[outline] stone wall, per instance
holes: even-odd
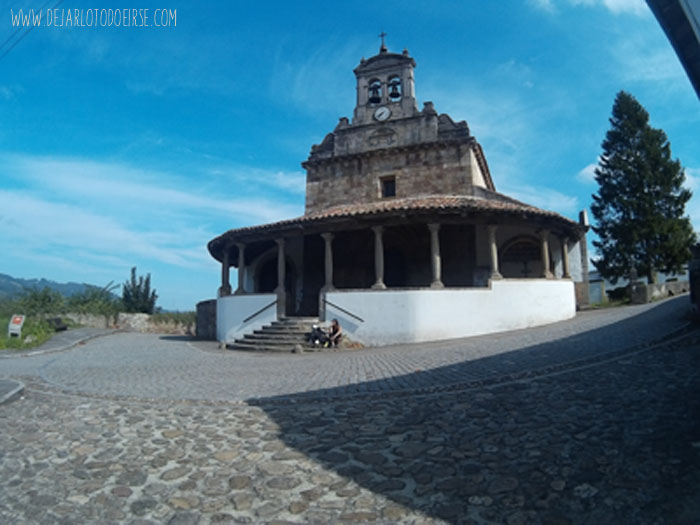
[[[441,194],[452,195],[468,195],[475,184],[483,184],[483,174],[471,171],[477,167],[471,141],[434,142],[428,146],[416,146],[404,148],[392,148],[359,156],[351,156],[323,161],[307,163],[306,214],[334,206],[354,202],[368,203],[382,200],[381,189],[381,180],[388,177],[395,179],[396,198]]]
[[[650,284],[637,283],[631,286],[630,300],[634,304],[643,304],[667,297],[678,295],[690,291],[690,283],[687,281],[673,281],[664,283]]]
[[[216,299],[210,299],[198,303],[196,307],[197,314],[196,321],[196,336],[201,339],[208,340],[216,340],[216,324],[217,320],[216,311]]]
[[[128,313],[120,313],[115,316],[109,316],[89,314],[69,313],[60,316],[83,326],[98,328],[120,329],[130,331],[145,333],[157,333],[179,335],[194,335],[194,325],[187,323],[165,322],[155,322],[150,315],[141,313],[130,314]]]

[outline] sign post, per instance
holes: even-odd
[[[23,325],[25,321],[25,316],[16,314],[11,317],[10,322],[8,326],[8,337],[21,337],[21,333]]]

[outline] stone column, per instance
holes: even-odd
[[[324,290],[330,290],[334,289],[333,282],[333,262],[332,241],[335,236],[331,233],[322,233],[321,235],[324,240],[325,247],[324,258],[325,280]]]
[[[441,260],[439,238],[439,234],[440,224],[434,223],[430,223],[428,226],[430,233],[430,245],[431,257],[432,277],[431,288],[444,288],[444,285],[441,280]]]
[[[240,295],[245,293],[244,287],[245,267],[245,244],[241,243],[236,243],[238,250],[238,284],[234,295]]]
[[[285,242],[284,238],[276,239],[278,247],[278,285],[275,291],[277,294],[285,292],[285,268],[286,270],[285,261]]]
[[[566,279],[571,278],[570,271],[569,259],[568,248],[568,241],[566,236],[561,236],[560,241],[562,253],[562,265],[563,273],[562,278]]]
[[[230,275],[229,246],[225,246],[223,252],[222,265],[222,269],[221,280],[222,278],[221,286],[219,290],[219,296],[227,296],[231,294]]]
[[[577,295],[577,307],[590,305],[590,296],[589,261],[587,250],[587,237],[586,233],[589,227],[588,216],[587,212],[584,208],[579,214],[579,223],[581,227],[581,234],[578,240],[580,251],[580,260],[582,275],[582,283],[575,283]]]
[[[284,317],[286,314],[286,303],[285,280],[285,272],[286,268],[285,261],[285,242],[284,238],[276,239],[278,247],[278,285],[275,291],[277,298],[277,315],[278,319]]]
[[[383,280],[384,276],[384,260],[383,237],[383,226],[373,226],[372,229],[375,235],[375,270],[376,280],[372,287],[374,289],[385,289],[386,286]]]
[[[496,235],[497,225],[488,225],[488,237],[490,253],[490,279],[501,279],[503,278],[499,271],[498,260],[498,249],[496,241]]]
[[[543,268],[542,276],[541,277],[549,279],[554,278],[550,270],[549,248],[548,244],[549,230],[543,230],[540,232],[541,246],[541,257]]]

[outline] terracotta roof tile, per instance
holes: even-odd
[[[396,212],[426,212],[442,210],[446,211],[493,212],[508,214],[520,214],[532,217],[552,218],[556,221],[565,223],[570,227],[575,229],[579,227],[577,223],[556,213],[532,206],[495,192],[484,190],[485,197],[457,195],[423,196],[383,200],[374,202],[339,205],[294,218],[271,223],[240,228],[230,230],[210,242],[210,248],[221,241],[226,237],[244,234],[261,232],[309,224],[321,223],[326,220],[375,215],[379,216]]]
[[[416,197],[397,199],[389,199],[368,203],[361,203],[336,206],[303,216],[295,220],[314,220],[346,216],[369,215],[395,211],[414,211],[447,210],[484,211],[505,211],[535,215],[564,218],[556,213],[544,210],[495,194],[503,199],[488,199],[472,196],[461,196],[451,195]]]

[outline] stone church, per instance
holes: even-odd
[[[431,101],[418,108],[414,78],[416,63],[407,50],[392,54],[382,42],[379,53],[356,66],[356,103],[351,121],[344,116],[302,164],[307,173],[305,215],[277,222],[229,230],[208,243],[209,254],[222,264],[222,282],[216,302],[217,340],[228,343],[283,317],[337,318],[351,339],[371,345],[453,338],[535,326],[571,318],[576,312],[575,283],[582,275],[581,241],[585,242],[585,226],[553,212],[540,209],[497,192],[485,155],[465,121],[455,122],[449,115],[438,113]],[[236,289],[229,284],[230,266],[238,268]]]

